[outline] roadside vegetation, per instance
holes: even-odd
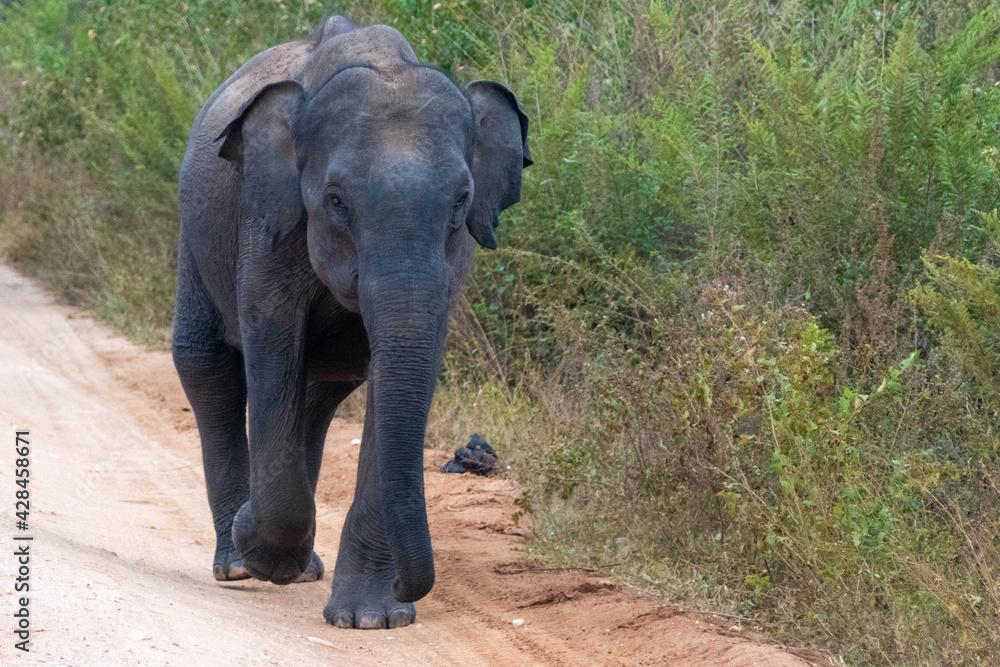
[[[345,13],[359,23],[386,22],[403,31],[421,58],[437,63],[460,82],[489,77],[507,83],[525,104],[535,165],[526,171],[521,204],[503,216],[496,252],[483,252],[455,319],[428,437],[433,446],[456,447],[476,431],[499,449],[524,492],[514,519],[534,526],[529,550],[557,565],[598,567],[685,604],[742,618],[789,642],[817,646],[846,665],[1000,665],[1000,11],[995,2],[829,0],[673,2],[662,0],[374,0],[366,2],[194,2],[27,0],[3,10],[0,39],[0,239],[9,261],[143,343],[165,345],[172,313],[177,226],[175,182],[189,127],[200,104],[235,69],[262,48],[303,35],[329,13]]]

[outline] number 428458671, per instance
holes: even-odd
[[[17,457],[15,462],[16,466],[15,472],[17,489],[15,494],[16,498],[15,514],[17,518],[17,528],[22,531],[28,529],[28,520],[30,505],[29,500],[30,494],[28,486],[30,477],[29,464],[30,445],[27,431],[18,431],[16,435],[15,450]]]

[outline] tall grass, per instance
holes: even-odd
[[[535,537],[528,548],[556,562],[596,565],[683,602],[747,618],[784,637],[825,647],[849,664],[997,664],[1000,660],[1000,495],[998,491],[998,275],[1000,183],[1000,8],[989,2],[757,1],[555,0],[319,2],[83,3],[43,0],[11,8],[0,28],[0,222],[8,258],[75,301],[88,305],[138,339],[164,341],[171,311],[177,170],[189,124],[201,101],[253,52],[304,33],[329,11],[396,25],[420,54],[461,80],[486,77],[503,81],[519,95],[530,118],[534,166],[526,171],[521,203],[504,216],[499,251],[482,254],[453,326],[427,439],[450,447],[477,430],[498,446],[524,491],[516,519],[532,514]]]

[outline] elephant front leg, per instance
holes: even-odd
[[[400,603],[394,598],[393,587],[398,575],[385,538],[385,524],[381,507],[380,485],[375,452],[375,405],[372,392],[373,383],[369,381],[366,416],[359,459],[355,497],[343,527],[333,581],[332,594],[324,610],[324,617],[328,623],[343,628],[373,629],[402,627],[415,622],[416,611],[413,603]]]
[[[315,526],[315,505],[308,471],[307,442],[308,427],[304,359],[305,308],[296,308],[292,312],[240,313],[246,366],[249,425],[249,497],[236,514],[232,529],[233,541],[247,572],[257,579],[282,584],[322,577],[322,565],[313,553]]]

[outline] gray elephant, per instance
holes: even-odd
[[[367,406],[354,501],[343,526],[326,621],[347,628],[399,627],[414,622],[416,601],[430,592],[435,575],[423,488],[423,445],[427,416],[440,365],[450,307],[469,272],[476,244],[493,249],[499,212],[519,201],[522,169],[531,163],[527,140],[528,121],[512,92],[496,82],[476,81],[462,91],[439,70],[420,64],[403,35],[387,26],[357,27],[341,17],[332,17],[306,39],[277,46],[254,56],[212,95],[195,120],[180,177],[181,238],[173,358],[199,427],[208,495],[217,535],[213,573],[219,581],[253,577],[279,584],[321,579],[325,568],[314,552],[315,494],[326,433],[337,405],[367,378]]]

